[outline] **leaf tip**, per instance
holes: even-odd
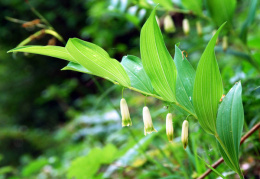
[[[180,46],[180,42],[179,42],[175,44],[175,47],[179,47]]]

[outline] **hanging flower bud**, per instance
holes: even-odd
[[[125,99],[123,97],[120,102],[120,107],[122,119],[122,127],[128,126],[132,126],[132,122],[130,116],[128,106]]]
[[[183,19],[182,26],[183,26],[183,30],[185,35],[188,35],[190,31],[190,28],[188,19]]]
[[[143,109],[143,114],[144,130],[144,135],[148,134],[147,133],[149,134],[153,132],[157,132],[156,128],[155,130],[152,122],[152,120],[149,110],[147,106],[146,105]]]
[[[216,28],[214,31],[213,29],[212,35],[214,36],[217,31]],[[216,42],[216,46],[219,42],[219,38],[217,36]]]
[[[176,30],[174,23],[174,22],[171,17],[172,16],[168,15],[164,18],[164,30],[169,33],[174,33]]]
[[[202,34],[202,27],[200,21],[197,21],[196,23],[196,27],[198,35],[201,36]]]
[[[166,134],[169,141],[170,142],[174,141],[173,140],[173,133],[174,131],[172,121],[172,114],[170,113],[168,113],[166,117]]]
[[[226,51],[228,47],[228,37],[226,36],[223,37],[222,45],[223,51]]]
[[[181,138],[183,145],[183,146],[185,150],[188,144],[188,129],[189,125],[187,120],[184,120],[183,124],[182,125],[182,133]]]

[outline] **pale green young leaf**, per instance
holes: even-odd
[[[78,62],[70,56],[70,55],[64,47],[56,46],[37,46],[27,45],[29,46],[24,46],[15,48],[7,52],[24,52],[31,53],[35,54],[44,55],[61,59],[69,61],[76,63]]]
[[[77,63],[71,62],[70,62],[66,65],[68,66],[66,66],[60,70],[68,70],[75,71],[83,73],[85,73],[93,75],[93,74],[92,72],[88,70],[84,67],[81,65]]]
[[[223,87],[222,80],[217,62],[215,55],[214,49],[218,35],[224,25],[224,23],[218,30],[212,38],[208,44],[201,57],[197,68],[194,85],[193,94],[193,102],[194,108],[198,118],[200,124],[204,130],[210,134],[216,135],[216,121],[218,105],[220,100],[223,93]]]
[[[175,47],[175,52],[174,61],[176,65],[177,70],[177,74],[176,95],[177,101],[187,109],[191,112],[194,113],[194,110],[191,99],[192,99],[194,82],[196,73],[194,69],[184,55],[183,57],[180,49],[176,46]]]
[[[66,65],[68,66],[66,66],[60,70],[69,70],[78,72],[85,73],[92,75],[96,75],[94,74],[90,71],[86,69],[86,68],[81,65],[77,63],[71,62],[70,62]],[[114,83],[115,83],[115,81],[111,79],[107,78],[104,79],[106,79]]]
[[[154,89],[165,101],[174,102],[176,101],[176,97],[175,92],[177,72],[174,62],[164,43],[162,35],[159,27],[155,18],[156,9],[154,9],[146,22],[142,28],[141,32],[140,43],[141,56],[143,65],[146,73],[151,80],[152,85]]]
[[[153,88],[151,82],[151,81],[145,72],[143,68],[143,67],[141,59],[135,56],[129,55],[125,56],[124,56],[121,62],[129,77],[131,82],[131,86],[135,88],[148,93],[153,94]]]
[[[225,22],[228,21],[228,23],[231,23],[232,21],[233,16],[235,11],[236,5],[236,0],[206,0],[207,5],[207,9],[208,9],[210,15],[217,26],[219,26]]]
[[[218,112],[216,124],[217,124],[217,129],[218,139],[221,140],[219,144],[220,144],[219,148],[221,148],[221,153],[225,161],[230,168],[234,170],[241,176],[241,171],[239,165],[239,157],[240,139],[241,139],[244,120],[244,114],[241,94],[242,90],[241,83],[237,82],[231,89],[225,97],[219,107]]]
[[[90,71],[95,75],[104,78],[108,78],[113,80],[126,87],[130,87],[130,80],[126,72],[123,67],[117,60],[110,58],[107,52],[100,47],[94,44],[76,38],[72,38],[67,42],[66,47],[65,47],[72,57],[80,64],[85,68]]]

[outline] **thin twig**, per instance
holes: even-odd
[[[256,131],[260,128],[260,122],[258,123],[248,132],[241,138],[240,145],[244,143],[244,141]],[[213,170],[209,169],[199,177],[196,179],[202,179],[204,178],[212,172],[212,171]],[[212,166],[212,168],[215,168],[219,165],[224,161],[223,158],[220,158],[219,160],[215,162]]]

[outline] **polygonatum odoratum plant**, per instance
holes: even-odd
[[[162,34],[155,17],[156,9],[154,9],[141,30],[140,43],[141,58],[130,55],[124,56],[121,63],[115,59],[111,58],[105,50],[95,44],[75,38],[69,39],[65,47],[55,46],[26,46],[15,48],[8,52],[24,52],[45,55],[69,61],[68,65],[61,70],[71,70],[89,74],[104,78],[123,88],[128,88],[148,96],[154,97],[165,102],[170,106],[174,106],[179,108],[187,114],[193,116],[207,133],[213,135],[217,141],[219,150],[225,161],[228,166],[243,178],[239,163],[239,149],[244,117],[241,95],[242,90],[241,83],[237,82],[230,90],[222,100],[223,90],[222,80],[215,54],[214,49],[219,34],[225,23],[220,27],[208,43],[199,61],[196,71],[182,53],[182,52],[176,44],[174,58],[172,58],[165,45]],[[144,130],[145,134],[157,131],[153,125],[149,110],[146,105],[143,110]],[[121,108],[123,126],[131,126],[132,124],[126,101],[122,99],[120,104]],[[173,140],[172,114],[168,114],[166,121],[166,133],[169,140]],[[185,148],[187,146],[188,128],[188,121],[184,120],[182,140]]]

